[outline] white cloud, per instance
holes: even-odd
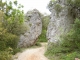
[[[25,13],[28,11],[36,8],[37,9],[42,13],[45,13],[50,14],[49,9],[48,11],[47,6],[50,0],[18,0],[18,2],[24,6],[24,9],[23,9]]]

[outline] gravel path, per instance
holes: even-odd
[[[44,55],[46,48],[45,49],[46,43],[41,43],[42,46],[41,47],[28,49],[21,53],[17,54],[18,58],[14,60],[48,60]]]

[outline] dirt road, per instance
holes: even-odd
[[[42,46],[41,47],[28,49],[23,52],[18,54],[18,58],[14,60],[48,60],[44,55],[46,48],[45,49],[46,43],[41,43]]]

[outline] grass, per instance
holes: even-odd
[[[45,56],[48,57],[48,59],[53,60],[75,60],[75,58],[76,58],[80,59],[80,53],[77,51],[69,53],[58,53],[56,54],[48,53],[48,55],[46,51]]]
[[[64,49],[60,47],[62,46],[58,46],[51,43],[53,45],[50,45],[50,48],[49,46],[46,52],[45,51],[45,56],[49,58],[47,59],[54,60],[75,60],[75,58],[79,58],[80,60],[80,52],[76,50],[76,51],[65,52],[63,51]]]
[[[43,29],[41,34],[38,38],[38,42],[47,42],[46,34],[46,30],[44,29]]]

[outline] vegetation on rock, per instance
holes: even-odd
[[[67,0],[67,5],[69,6],[68,11],[69,9],[69,14],[71,14],[71,15],[75,20],[76,17],[80,19],[80,0]]]

